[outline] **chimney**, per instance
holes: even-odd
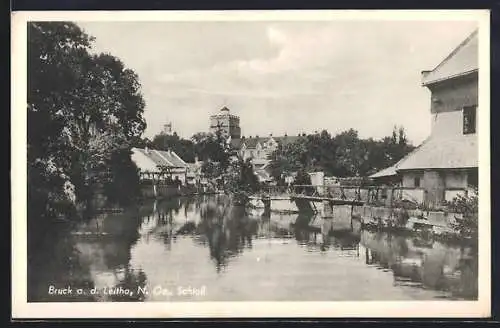
[[[149,152],[148,148],[146,145],[144,150],[147,155]]]
[[[195,163],[198,163],[199,161],[199,160],[198,156],[195,156]]]

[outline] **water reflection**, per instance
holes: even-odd
[[[130,290],[136,293],[98,293],[87,300],[114,301],[165,301],[292,300],[406,300],[444,298],[477,298],[477,255],[468,247],[457,245],[446,245],[428,238],[362,231],[357,221],[342,225],[337,221],[316,216],[312,213],[292,214],[262,213],[249,213],[242,207],[230,207],[225,196],[201,196],[190,198],[181,198],[159,203],[151,202],[121,215],[110,215],[98,218],[79,229],[72,239],[79,265],[72,268],[53,267],[52,278],[65,283],[70,282],[67,276],[90,282],[87,287],[99,290]],[[180,286],[206,286],[207,295],[177,295],[176,290]],[[137,293],[138,290],[155,290],[159,285],[164,293]],[[63,300],[52,296],[52,301]]]
[[[441,295],[437,297],[477,299],[477,256],[472,247],[445,244],[428,238],[422,239],[403,236],[396,236],[384,233],[361,231],[361,242],[365,247],[365,263],[369,265],[376,264],[379,268],[391,270],[394,276],[394,285],[403,286],[409,286],[448,292],[445,297]]]

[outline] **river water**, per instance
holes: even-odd
[[[199,196],[145,204],[121,214],[103,215],[72,232],[66,239],[53,242],[58,251],[36,266],[30,266],[36,279],[29,284],[28,301],[348,301],[371,300],[456,300],[477,298],[477,256],[467,247],[446,244],[424,237],[397,235],[361,230],[355,221],[350,229],[334,230],[327,234],[322,227],[322,219],[310,215],[262,213],[250,213],[237,206],[222,214],[216,208],[224,201],[223,196]]]

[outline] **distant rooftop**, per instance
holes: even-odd
[[[255,148],[258,143],[263,143],[272,138],[278,143],[282,145],[285,145],[293,143],[298,140],[306,137],[300,136],[269,136],[265,137],[244,137],[237,139],[231,139],[231,145],[239,149],[244,142],[247,148]]]
[[[440,64],[430,71],[422,71],[422,85],[425,86],[445,80],[469,74],[478,71],[478,32],[476,29],[448,55]]]

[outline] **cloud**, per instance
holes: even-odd
[[[409,137],[417,144],[426,137],[430,128],[428,91],[420,86],[420,71],[433,68],[474,28],[473,24],[461,22],[345,22],[333,21],[328,22],[232,22],[87,23],[85,27],[98,38],[97,49],[115,54],[140,75],[147,107],[145,113],[149,137],[158,132],[165,121],[172,121],[177,132],[187,137],[199,130],[207,130],[209,115],[225,103],[241,118],[242,129],[246,135],[291,133],[327,128],[333,133],[350,128],[357,128],[362,136],[381,137],[390,133],[394,124],[402,124],[407,128]]]

